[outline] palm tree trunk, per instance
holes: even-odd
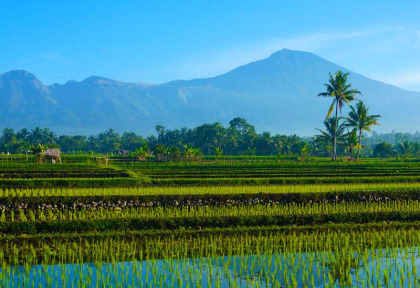
[[[338,103],[336,103],[335,120],[336,120],[335,124],[333,142],[334,140],[333,147],[334,145],[333,154],[333,161],[336,161],[337,159],[337,141],[336,137],[338,121],[337,115],[338,117]]]
[[[358,149],[356,159],[358,159],[360,154],[361,146],[361,145],[362,129],[359,129],[359,136]]]

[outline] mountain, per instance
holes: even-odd
[[[329,72],[340,70],[351,73],[349,79],[353,86],[364,93],[359,98],[363,99],[370,108],[371,113],[382,114],[380,131],[420,131],[420,93],[407,91],[394,86],[370,79],[317,56],[311,53],[284,49],[273,54],[268,58],[247,64],[222,75],[205,79],[179,80],[157,85],[152,85],[121,82],[101,77],[92,76],[80,82],[70,81],[64,84],[44,85],[33,75],[25,71],[11,71],[0,75],[0,121],[1,127],[23,128],[31,128],[35,126],[48,127],[59,133],[82,134],[96,133],[111,128],[121,131],[134,131],[146,135],[154,133],[154,128],[158,123],[168,128],[193,127],[200,124],[219,121],[225,124],[235,117],[243,117],[256,126],[259,131],[269,131],[283,134],[314,135],[316,127],[321,127],[330,103],[330,99],[315,97],[319,92],[324,91],[323,83],[327,82]]]
[[[72,81],[62,85],[55,84],[48,87],[58,106],[63,107],[75,114],[78,120],[78,125],[73,129],[75,133],[82,133],[86,131],[94,133],[113,127],[119,130],[132,130],[141,132],[142,125],[146,123],[152,130],[154,122],[150,121],[150,117],[157,115],[162,111],[161,104],[148,94],[147,90],[150,86],[132,83],[125,83],[101,77],[92,76],[80,82]],[[60,123],[57,131],[67,126]]]
[[[24,71],[10,71],[0,76],[0,100],[2,104],[0,107],[0,120],[3,127],[14,127],[19,128],[27,125],[32,126],[40,125],[45,126],[52,125],[55,118],[66,122],[72,119],[71,114],[64,109],[60,108],[56,101],[52,96],[48,87],[44,86],[34,75]]]

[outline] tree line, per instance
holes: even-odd
[[[199,155],[246,155],[251,156],[258,155],[312,157],[333,157],[333,143],[331,137],[335,118],[326,119],[326,129],[321,130],[331,135],[324,137],[323,133],[312,138],[302,138],[295,135],[288,136],[264,132],[259,134],[255,131],[255,127],[242,118],[234,118],[226,128],[218,122],[205,124],[191,129],[186,128],[170,130],[159,125],[156,127],[157,135],[145,138],[132,132],[125,132],[121,134],[111,129],[96,135],[86,136],[81,135],[71,136],[65,135],[57,136],[54,132],[47,128],[22,129],[17,132],[8,128],[4,129],[0,138],[0,152],[13,154],[20,153],[24,154],[39,144],[49,147],[59,147],[64,153],[77,154],[87,154],[94,153],[116,155],[122,150],[140,157],[150,154],[160,155],[163,161],[181,158],[193,158]],[[416,134],[404,134],[400,133],[382,134],[374,134],[369,137],[362,136],[362,140],[366,143],[360,150],[360,155],[364,157],[420,157],[420,141],[408,141],[416,138]],[[358,139],[353,131],[339,124],[336,152],[341,157],[356,157]],[[393,139],[393,142],[382,141],[385,139]]]
[[[219,122],[204,124],[194,128],[185,128],[170,130],[160,125],[156,126],[157,136],[153,135],[146,138],[133,132],[125,132],[121,134],[112,129],[95,135],[87,136],[80,135],[72,136],[64,135],[58,136],[48,128],[42,129],[38,127],[30,130],[22,129],[17,132],[9,128],[4,129],[0,138],[0,150],[4,153],[25,153],[31,150],[31,145],[42,145],[50,147],[58,147],[65,153],[85,153],[118,154],[121,150],[132,152],[151,153],[155,150],[160,153],[169,148],[177,155],[177,148],[181,153],[187,150],[191,153],[193,148],[198,149],[204,155],[293,155],[302,154],[308,145],[307,141],[295,135],[289,136],[277,134],[273,135],[269,132],[257,133],[255,127],[247,122],[244,118],[235,118],[229,122],[229,126],[225,127]]]

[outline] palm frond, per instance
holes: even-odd
[[[333,101],[330,107],[326,116],[326,119],[328,119],[331,115],[334,109],[335,105],[335,101]]]

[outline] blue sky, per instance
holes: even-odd
[[[420,91],[420,1],[337,1],[333,0],[293,1],[216,1],[63,1],[14,1],[0,0],[0,73],[15,69],[24,69],[34,73],[44,84],[63,83],[70,79],[81,80],[93,74],[123,81],[150,83],[160,83],[176,79],[185,79],[214,76],[249,62],[267,57],[272,53],[283,48],[309,51],[352,70],[378,80],[397,85],[407,89]]]

